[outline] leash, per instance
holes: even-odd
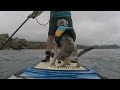
[[[50,18],[49,20],[46,24],[42,24],[38,21],[37,17],[36,20],[39,25],[45,26],[50,22]]]
[[[38,17],[35,18],[38,24],[44,26],[46,26],[48,24],[55,13],[51,16],[50,17],[50,18],[48,22],[44,24],[40,23],[37,18]]]

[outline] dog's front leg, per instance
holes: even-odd
[[[66,59],[64,60],[63,61],[60,65],[56,66],[56,68],[65,67],[65,65],[70,65],[70,62]]]
[[[80,68],[80,64],[78,60],[76,66],[78,68]]]
[[[51,68],[53,65],[53,67],[57,66],[55,64],[58,54],[58,50],[57,43],[55,43],[54,54],[54,56],[51,62]]]
[[[63,61],[62,63],[54,67],[59,68],[60,68],[65,66],[65,62]]]

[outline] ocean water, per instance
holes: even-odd
[[[110,79],[120,79],[120,49],[97,49],[90,51],[86,53],[78,59],[80,60],[81,65],[85,66],[94,70],[99,74],[104,77],[106,77]],[[30,50],[24,49],[26,50],[1,50],[0,53],[0,79],[6,79],[8,78],[15,73],[20,71],[24,69],[29,67],[33,67],[39,63],[45,56],[45,53],[44,55],[45,50],[36,50],[28,49]],[[77,50],[80,51],[82,50]]]

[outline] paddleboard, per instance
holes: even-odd
[[[76,67],[76,63],[70,63],[70,65],[67,65],[64,67],[59,68],[53,67],[50,66],[50,62],[41,62],[34,67],[30,67],[24,70],[20,70],[22,71],[16,73],[9,78],[10,79],[101,79],[101,78],[94,70],[88,69],[82,66],[78,67],[80,68]],[[57,63],[56,61],[56,65],[58,65],[61,63]]]

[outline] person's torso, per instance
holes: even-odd
[[[50,17],[70,17],[71,16],[71,12],[69,11],[51,11],[50,13]]]

